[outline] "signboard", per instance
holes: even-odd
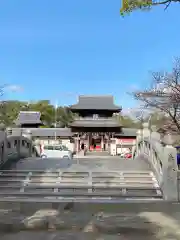
[[[125,144],[123,143],[129,144],[133,144],[133,140],[134,142],[135,138],[120,138],[122,139],[118,139],[118,143],[121,144]]]

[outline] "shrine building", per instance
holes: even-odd
[[[18,117],[16,123],[19,128],[27,128],[31,130],[34,141],[40,141],[44,144],[63,144],[67,145],[70,149],[76,152],[80,151],[83,144],[88,151],[107,151],[113,155],[119,154],[128,148],[132,148],[136,141],[136,137],[137,129],[128,128],[124,128],[119,120],[115,116],[121,114],[122,107],[118,106],[114,103],[114,99],[113,96],[106,95],[104,96],[92,96],[80,95],[78,101],[76,104],[70,106],[70,110],[78,116],[69,124],[68,128],[40,128],[38,127],[44,124],[40,121],[41,113],[37,112],[20,112]],[[13,130],[15,131],[15,127]]]
[[[70,110],[75,113],[79,116],[70,124],[71,130],[73,134],[75,142],[75,149],[79,150],[83,142],[89,151],[111,151],[111,145],[116,145],[116,151],[117,153],[117,148],[121,148],[118,150],[121,151],[123,147],[132,147],[133,143],[136,138],[137,129],[124,129],[120,122],[114,115],[117,115],[121,113],[122,107],[115,105],[113,96],[88,96],[79,96],[79,100],[77,104],[70,106]]]

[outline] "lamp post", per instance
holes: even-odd
[[[58,104],[59,106],[58,101],[58,96],[64,97],[63,96],[65,97],[70,96],[78,96],[76,94],[72,93],[64,92],[60,92],[60,93],[55,96],[57,96],[55,102],[55,106],[54,121],[54,125],[55,129],[57,128],[57,114]],[[56,130],[55,130],[54,134],[55,142],[57,141],[57,135]]]
[[[54,115],[55,121],[54,125],[55,129],[55,133],[54,131],[55,137],[55,144],[57,140],[57,135],[56,131],[57,125],[57,114],[58,104],[58,100],[55,105],[55,117]]]

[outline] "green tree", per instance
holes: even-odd
[[[71,110],[67,107],[58,107],[57,110],[57,126],[62,127],[68,127],[69,123],[73,121],[76,115],[70,111]]]
[[[140,121],[133,119],[129,116],[125,115],[118,115],[114,117],[120,122],[120,123],[123,127],[128,128],[140,128],[141,126],[141,125]]]
[[[54,115],[55,117],[54,112],[55,112],[54,107],[55,106],[51,105],[49,100],[41,100],[39,101],[34,103],[30,103],[28,106],[28,109],[32,111],[37,111],[41,113],[41,121],[46,125],[49,127],[51,126],[54,121]]]
[[[154,6],[162,5],[166,9],[168,8],[170,4],[174,2],[175,3],[180,3],[180,0],[161,0],[157,1],[153,0],[122,0],[122,6],[120,10],[121,15],[124,15],[125,13],[129,13],[133,11],[138,9],[143,10],[149,10]]]
[[[41,119],[43,123],[46,127],[53,127],[55,126],[55,122],[57,123],[57,127],[67,127],[70,122],[73,121],[75,114],[72,113],[68,107],[58,107],[56,110],[52,103],[51,105],[49,100],[39,100],[41,101],[34,102],[30,102],[10,101],[1,101],[0,106],[0,122],[5,124],[7,126],[13,126],[16,119],[20,111],[39,111],[41,114]]]
[[[1,101],[0,106],[0,120],[2,124],[3,122],[6,126],[10,126],[14,125],[14,121],[17,117],[20,110],[23,108],[24,104],[26,104],[25,102],[15,101]]]

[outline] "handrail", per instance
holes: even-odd
[[[157,180],[159,185],[162,189],[164,198],[166,199],[170,199],[174,201],[178,201],[178,194],[180,198],[180,194],[178,192],[178,177],[177,154],[177,150],[173,146],[173,138],[169,135],[165,135],[162,142],[160,134],[156,132],[152,132],[148,127],[148,123],[145,123],[142,130],[138,130],[136,145],[133,150],[133,158],[138,158],[139,160],[143,160],[147,161],[151,168],[154,173],[155,177]]]
[[[155,175],[160,185],[162,185],[163,181],[163,164],[162,160],[163,156],[162,157],[163,147],[160,142],[159,142],[154,139],[144,138],[145,139],[141,139],[137,142],[137,146],[136,148],[140,149],[139,155],[144,158],[144,160],[148,161],[148,162],[155,173]],[[136,154],[137,150],[138,149],[133,149],[135,150],[133,153],[133,158],[138,157]]]
[[[1,140],[0,145],[1,146],[0,153],[0,168],[10,161],[15,161],[20,159],[21,158],[32,156],[38,157],[39,155],[37,150],[33,142],[29,139],[23,136],[7,135],[9,136],[4,135],[4,139]]]
[[[139,144],[145,142],[146,142],[152,145],[154,150],[159,154],[159,150],[158,150],[156,145],[157,144],[158,145],[160,146],[158,147],[163,147],[161,143],[153,139],[153,141],[147,138],[146,138],[139,140],[137,143]],[[156,143],[155,145],[155,141]]]

